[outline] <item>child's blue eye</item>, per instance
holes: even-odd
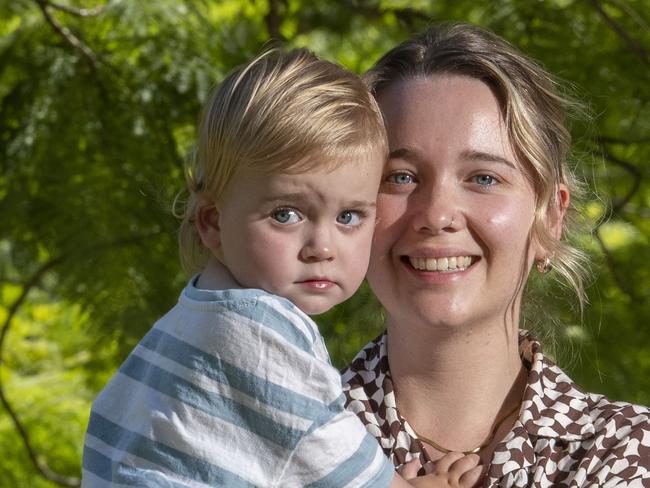
[[[482,186],[492,186],[498,183],[497,179],[492,176],[488,175],[478,175],[474,177],[474,178],[477,183]]]
[[[399,185],[403,185],[410,184],[414,182],[414,178],[411,174],[403,172],[404,173],[396,173],[390,174],[387,178],[388,182]]]
[[[275,210],[270,217],[280,224],[293,224],[298,222],[302,219],[299,213],[295,209],[285,208]]]
[[[350,210],[346,210],[340,213],[339,213],[336,219],[337,223],[342,224],[348,226],[356,226],[360,225],[361,221],[361,216],[359,212]]]

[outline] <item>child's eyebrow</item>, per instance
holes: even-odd
[[[262,199],[262,203],[266,204],[269,203],[281,202],[286,203],[301,203],[305,201],[310,199],[308,195],[304,193],[298,192],[296,193],[283,193],[274,195],[270,195]]]
[[[287,204],[302,204],[313,201],[313,195],[297,192],[299,193],[288,193],[277,195],[271,195],[263,199],[261,203],[264,204],[272,204],[276,203]],[[376,207],[376,201],[364,200],[351,200],[349,201],[345,201],[342,206],[348,208],[357,208],[370,209]]]
[[[376,206],[376,201],[360,200],[355,200],[351,201],[345,202],[345,206],[347,207],[354,208],[375,208]]]

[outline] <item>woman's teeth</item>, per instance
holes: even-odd
[[[456,271],[465,269],[471,265],[472,259],[470,256],[454,256],[450,257],[436,258],[412,257],[408,258],[409,262],[414,269],[425,271]]]

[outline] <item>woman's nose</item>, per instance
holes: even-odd
[[[459,202],[455,189],[451,188],[444,188],[440,185],[423,191],[418,195],[413,195],[415,198],[412,216],[412,224],[414,229],[418,232],[423,232],[433,234],[437,234],[441,232],[452,232],[458,230],[461,224],[462,218],[459,209]]]

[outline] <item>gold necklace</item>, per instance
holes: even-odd
[[[476,448],[466,451],[459,451],[465,455],[477,453],[489,445],[492,441],[498,430],[505,421],[508,418],[520,408],[520,404],[518,404],[502,417],[499,420],[491,431],[486,440]],[[439,451],[445,454],[456,451],[445,448],[432,440],[420,434],[409,424],[412,431],[416,434],[417,438]]]

